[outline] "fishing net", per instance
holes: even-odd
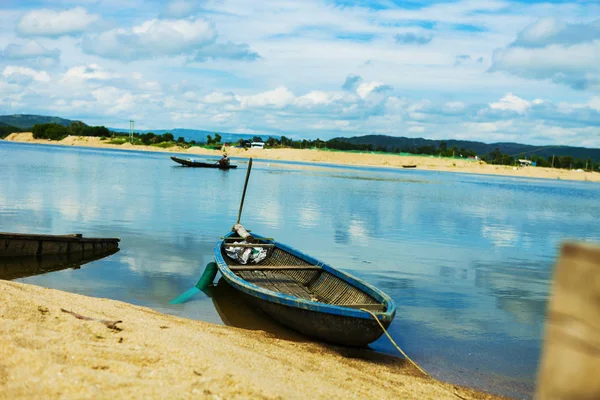
[[[240,264],[257,264],[264,260],[267,257],[268,253],[266,249],[262,247],[253,247],[231,246],[225,245],[225,252],[229,258],[233,259]],[[244,245],[251,244],[246,241],[242,241],[238,242],[235,242],[232,244],[237,245],[241,244]]]

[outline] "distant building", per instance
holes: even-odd
[[[252,142],[250,147],[253,148],[258,148],[263,149],[265,144],[264,142]]]

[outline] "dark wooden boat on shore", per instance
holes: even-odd
[[[177,163],[181,164],[183,166],[189,167],[210,168],[221,169],[225,170],[237,168],[237,165],[233,165],[223,166],[217,163],[210,163],[200,162],[189,159],[184,159],[173,156],[169,157]]]
[[[279,242],[256,235],[246,236],[242,225],[235,225],[236,230],[229,233],[215,246],[214,253],[218,267],[224,279],[234,288],[245,295],[252,304],[282,324],[307,336],[334,344],[349,346],[365,346],[379,338],[384,333],[379,324],[367,310],[373,312],[385,328],[389,326],[395,314],[395,305],[391,298],[376,288],[361,280]],[[257,264],[241,264],[227,254],[225,249],[238,246],[242,247],[263,248],[267,250],[267,257]],[[252,244],[234,244],[243,240],[252,242]]]
[[[68,269],[78,269],[83,265],[109,256],[119,251],[118,247],[107,250],[98,250],[94,251],[47,255],[43,256],[0,257],[0,279],[6,280],[10,280],[28,277]]]
[[[412,164],[410,165],[402,165],[403,168],[416,168],[416,165]]]
[[[64,254],[113,250],[118,248],[119,238],[86,238],[79,234],[54,235],[12,233],[0,233],[0,257],[42,256],[56,254]]]

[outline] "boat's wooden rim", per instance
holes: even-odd
[[[99,243],[100,242],[119,242],[121,238],[87,238],[82,236],[82,234],[48,235],[50,234],[32,234],[18,233],[0,232],[0,240],[6,239],[25,240],[41,240],[54,241],[77,242]]]
[[[267,289],[248,282],[235,274],[230,268],[222,255],[221,248],[225,240],[235,233],[231,232],[217,243],[214,249],[215,260],[222,275],[230,285],[244,293],[267,301],[302,309],[354,318],[373,319],[370,313],[352,307],[327,304],[303,299]],[[375,313],[380,321],[391,321],[395,314],[395,304],[391,298],[379,289],[345,272],[336,269],[287,245],[277,242],[273,242],[277,248],[290,253],[306,261],[316,267],[340,278],[370,295],[385,306],[386,311]],[[257,239],[263,239],[263,236],[252,234]]]

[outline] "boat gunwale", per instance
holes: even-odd
[[[0,232],[0,240],[25,240],[41,241],[75,242],[97,243],[102,242],[120,242],[120,238],[102,238],[77,236],[77,234],[54,235],[50,234],[34,234],[20,233]]]
[[[357,309],[325,303],[311,301],[261,287],[243,279],[234,273],[222,256],[221,249],[226,238],[233,236],[235,232],[229,232],[224,238],[217,243],[214,249],[214,253],[217,264],[222,275],[230,285],[244,293],[260,299],[296,308],[346,317],[373,320],[373,314]],[[371,285],[343,271],[336,269],[325,263],[280,242],[273,241],[276,247],[324,270],[361,290],[383,304],[387,311],[373,312],[380,321],[389,322],[393,320],[396,309],[394,301],[382,291]],[[260,239],[264,237],[253,233],[253,237]]]

